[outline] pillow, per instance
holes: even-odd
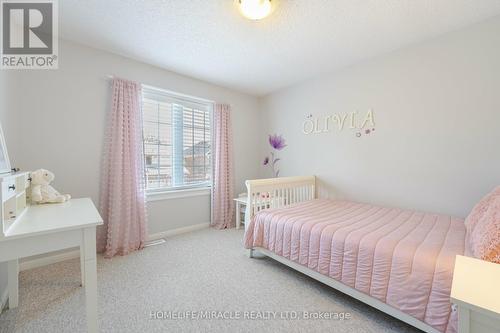
[[[468,237],[469,241],[470,250],[473,256],[480,259],[496,263],[500,263],[500,196],[496,196],[489,201],[489,205],[481,217],[477,222]]]
[[[468,234],[472,232],[479,221],[483,216],[487,210],[491,203],[495,198],[500,196],[500,186],[498,186],[490,193],[481,199],[479,203],[475,205],[473,209],[464,222],[467,230]]]

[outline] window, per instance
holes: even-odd
[[[145,164],[146,180],[146,187],[149,192],[191,188],[206,187],[211,185],[211,125],[212,103],[177,95],[156,88],[143,87],[142,107],[143,111],[143,129]]]

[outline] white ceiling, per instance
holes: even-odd
[[[60,8],[60,34],[63,38],[129,57],[176,72],[256,95],[264,95],[322,73],[335,70],[366,58],[372,57],[485,19],[500,14],[500,0],[280,0],[274,13],[265,20],[255,22],[244,19],[237,11],[236,0],[63,0],[59,2]]]

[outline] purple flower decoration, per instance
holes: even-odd
[[[283,137],[280,135],[274,134],[276,135],[269,135],[269,143],[273,148],[277,150],[281,150],[286,147],[285,141]]]
[[[279,177],[280,172],[278,166],[278,162],[281,160],[275,155],[276,151],[271,151],[269,157],[269,155],[264,158],[263,163],[264,166],[268,166],[272,168],[273,173],[275,177]],[[284,139],[281,135],[273,134],[275,135],[269,135],[269,143],[273,149],[279,151],[283,149],[287,146]]]

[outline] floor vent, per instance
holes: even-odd
[[[158,239],[156,240],[148,241],[144,246],[144,247],[148,247],[162,244],[166,242],[166,240],[164,239]]]

